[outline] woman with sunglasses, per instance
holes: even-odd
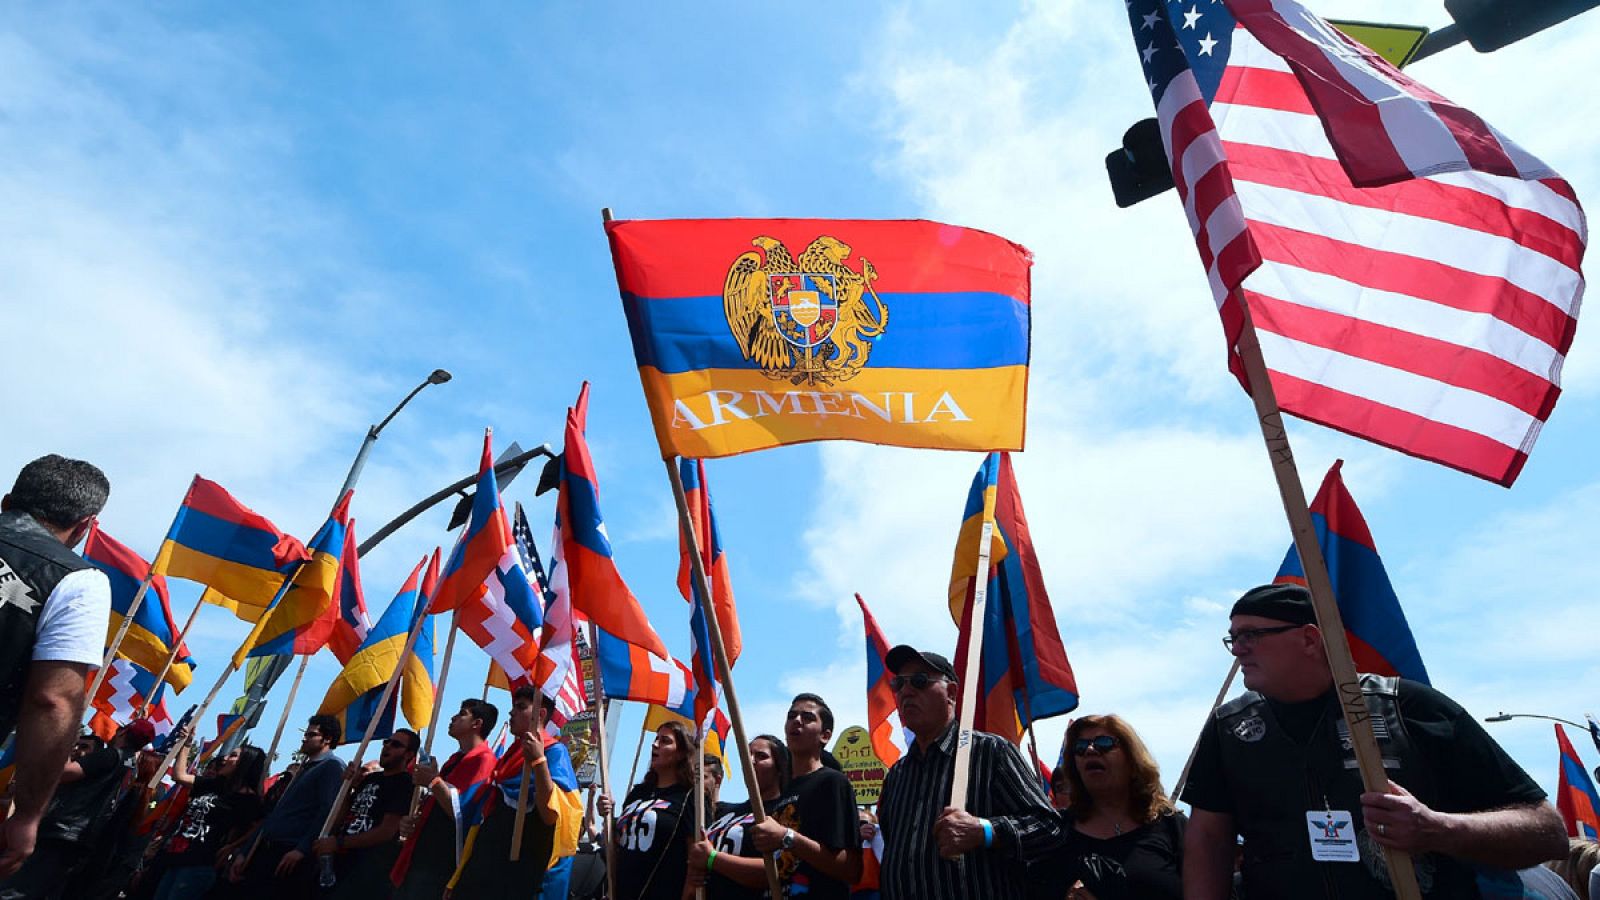
[[[749,829],[753,822],[752,804],[748,800],[729,805],[709,827],[707,837],[693,844],[689,850],[688,877],[690,887],[706,886],[708,900],[759,900],[766,896],[767,883],[763,859],[750,837]],[[774,810],[791,780],[791,766],[789,752],[784,742],[774,736],[763,734],[749,741],[751,760],[766,811]]]
[[[1070,725],[1064,742],[1069,755],[1067,770],[1071,799],[1066,814],[1070,822],[1068,843],[1054,869],[1063,876],[1056,883],[1073,885],[1066,893],[1067,900],[1164,900],[1182,897],[1181,860],[1184,819],[1162,790],[1159,768],[1143,742],[1125,720],[1115,714],[1079,717]]]

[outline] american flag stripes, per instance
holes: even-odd
[[[1242,373],[1236,351],[1247,301],[1280,406],[1288,413],[1509,486],[1517,477],[1559,394],[1560,370],[1574,333],[1583,284],[1580,268],[1587,226],[1572,190],[1541,163],[1466,110],[1456,107],[1339,34],[1291,0],[1134,0],[1129,17],[1176,183],[1222,317],[1235,373]]]

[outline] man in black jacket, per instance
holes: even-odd
[[[13,875],[33,851],[38,828],[67,760],[83,710],[88,675],[101,661],[110,608],[110,589],[107,577],[71,551],[84,537],[109,496],[109,482],[99,469],[88,463],[51,454],[29,463],[20,471],[11,490],[0,499],[0,741],[13,737],[17,751],[11,815],[0,826],[0,879]]]

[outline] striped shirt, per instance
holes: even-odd
[[[1066,827],[1047,799],[1037,773],[1031,772],[1014,746],[999,736],[974,731],[967,809],[971,814],[990,820],[994,831],[993,847],[971,851],[958,862],[940,857],[933,828],[948,800],[953,780],[957,725],[953,720],[938,740],[924,749],[914,744],[889,771],[884,781],[878,812],[883,839],[880,884],[882,900],[1000,900],[1025,896],[1025,864],[1064,846]]]

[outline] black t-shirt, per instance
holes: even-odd
[[[1185,820],[1181,813],[1160,817],[1154,822],[1104,840],[1069,829],[1068,842],[1061,855],[1064,868],[1057,885],[1069,885],[1079,880],[1099,900],[1179,900],[1182,896],[1181,863],[1182,836]]]
[[[859,846],[859,827],[853,788],[844,773],[824,767],[791,780],[784,796],[771,806],[769,813],[778,822],[833,850]],[[790,852],[781,852],[778,864],[780,876],[786,886],[790,897],[813,900],[848,900],[851,884],[825,876]]]
[[[747,833],[754,820],[751,802],[745,802],[730,804],[718,804],[718,817],[708,826],[708,839],[717,853],[757,860],[761,855]],[[769,895],[766,888],[750,888],[722,875],[713,874],[707,882],[707,893],[709,900],[761,900]],[[786,801],[779,799],[768,803],[774,807]]]
[[[221,794],[226,785],[223,778],[198,778],[191,790],[191,796],[174,832],[165,845],[166,862],[169,867],[213,865],[217,853],[230,839],[261,818],[264,805],[255,793]]]
[[[641,784],[631,789],[615,822],[616,883],[619,900],[680,900],[686,873],[688,839],[693,829],[692,814],[686,807],[688,787],[680,784],[662,788]]]
[[[376,828],[387,814],[396,814],[403,816],[408,813],[413,787],[413,780],[410,774],[404,771],[388,775],[379,771],[366,774],[353,794],[344,819],[342,835],[353,836]]]
[[[1543,801],[1546,794],[1461,706],[1447,696],[1419,682],[1400,679],[1397,691],[1397,706],[1406,731],[1425,765],[1433,772],[1439,796],[1431,806],[1440,812],[1468,812]],[[1234,808],[1222,770],[1219,733],[1209,717],[1198,744],[1194,763],[1182,799],[1197,808],[1232,815]],[[1266,700],[1285,732],[1300,744],[1309,740],[1319,719],[1332,701],[1327,696],[1295,705]]]

